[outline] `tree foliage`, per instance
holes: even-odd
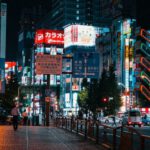
[[[11,109],[14,103],[15,96],[16,98],[18,94],[18,83],[17,76],[13,74],[11,74],[11,78],[9,79],[7,84],[6,85],[5,92],[4,94],[0,94],[1,104],[1,105],[6,111],[10,112]]]
[[[83,89],[79,92],[79,96],[78,100],[79,106],[82,110],[91,111],[92,111],[94,115],[98,109],[102,109],[105,110],[105,114],[114,114],[116,113],[116,109],[117,111],[121,105],[120,90],[119,90],[113,66],[110,66],[110,67],[109,71],[103,70],[101,78],[99,80],[93,79],[92,78],[90,82],[87,82],[87,79],[83,79],[82,85]],[[103,101],[104,98],[107,98],[108,101],[106,102]]]

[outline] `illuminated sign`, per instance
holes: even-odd
[[[64,46],[65,48],[71,46],[75,45],[84,46],[94,46],[95,44],[95,40],[98,35],[99,37],[100,31],[101,30],[97,27],[84,25],[71,25],[69,26],[64,29]]]
[[[1,58],[0,59],[0,93],[5,93],[5,68],[4,70],[5,59]]]
[[[39,29],[41,30],[37,30],[35,36],[35,44],[44,44],[42,43],[46,44],[50,44],[59,45],[57,44],[63,45],[64,43],[64,32],[62,31],[57,30],[53,30]]]
[[[14,67],[16,66],[16,62],[5,62],[5,69],[15,68]]]
[[[66,93],[65,96],[65,103],[66,107],[70,107],[71,106],[70,101],[70,93]]]
[[[85,78],[83,77],[92,78],[99,78],[99,54],[97,53],[87,53],[79,52],[74,54],[73,63],[73,77],[76,78]]]
[[[130,28],[131,21],[128,19],[124,21],[123,24],[123,34],[130,34],[131,32],[131,26]]]
[[[54,74],[52,75],[56,74],[58,75],[62,73],[62,56],[60,55],[55,55],[37,54],[36,57],[36,62],[35,66],[36,70],[36,74]]]
[[[125,39],[125,86],[127,91],[129,91],[129,39]]]

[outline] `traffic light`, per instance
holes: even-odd
[[[108,99],[109,98],[106,97],[102,98],[102,102],[106,103],[107,101],[108,103]]]

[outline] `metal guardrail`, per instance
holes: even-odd
[[[150,136],[143,135],[134,128],[132,127],[122,126],[114,127],[100,123],[99,121],[87,120],[88,119],[82,120],[74,118],[68,118],[60,117],[62,118],[57,118],[55,119],[55,123],[56,127],[62,128],[78,134],[84,136],[84,139],[90,139],[94,141],[98,144],[100,144],[104,147],[109,150],[149,150],[150,140]]]

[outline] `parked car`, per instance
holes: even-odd
[[[115,116],[115,121],[117,124],[121,124],[122,122],[122,118],[120,118],[116,116],[110,115],[112,116],[107,116],[99,119],[100,122],[102,123],[109,124],[113,124],[114,122],[114,118]]]
[[[140,111],[135,109],[132,109],[124,113],[122,121],[122,125],[134,125],[132,126],[138,125],[140,128],[142,125],[142,117]]]
[[[150,125],[150,114],[146,114],[142,117],[142,121],[144,125]]]

